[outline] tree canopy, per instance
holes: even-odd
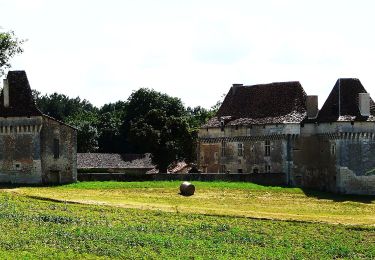
[[[123,127],[124,133],[132,149],[136,152],[144,153],[145,152],[151,152],[153,162],[161,172],[166,172],[168,167],[173,161],[180,160],[191,160],[194,141],[194,133],[190,131],[190,127],[186,118],[186,111],[180,99],[169,96],[156,91],[145,88],[142,88],[132,93],[128,100],[128,104],[127,113],[124,119]]]
[[[13,31],[9,31],[7,32],[0,32],[0,76],[4,75],[5,69],[10,68],[10,59],[14,57],[15,55],[23,52],[22,44],[26,41],[17,38]]]
[[[160,172],[165,172],[170,164],[178,160],[184,160],[190,162],[195,160],[195,149],[198,128],[216,113],[216,107],[206,109],[202,107],[185,108],[181,100],[151,89],[142,88],[133,92],[127,100],[105,104],[101,108],[97,108],[88,101],[79,97],[71,98],[65,95],[56,93],[49,95],[42,95],[34,89],[33,93],[38,106],[44,113],[64,122],[76,127],[78,131],[77,143],[79,152],[129,153],[151,153],[154,164],[158,167]]]

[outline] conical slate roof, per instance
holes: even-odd
[[[370,97],[370,117],[362,116],[361,115],[358,104],[358,99],[359,93],[367,93],[366,89],[364,88],[359,79],[353,78],[342,78],[338,79],[336,83],[323,106],[319,113],[317,120],[320,122],[350,121],[366,121],[372,118],[375,114],[375,105],[374,101]]]
[[[42,113],[36,106],[28,80],[27,76],[25,71],[9,71],[7,77],[9,89],[9,106],[4,108],[4,89],[1,93],[0,98],[0,117],[8,117],[31,116],[41,116]]]

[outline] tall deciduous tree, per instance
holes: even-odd
[[[65,117],[65,122],[77,128],[77,151],[82,153],[85,152],[96,152],[98,149],[98,142],[99,134],[97,126],[98,122],[98,115],[94,112],[86,111],[82,111],[66,118]]]
[[[10,31],[6,32],[0,32],[0,76],[4,75],[5,69],[10,68],[10,59],[14,57],[15,55],[23,52],[22,44],[26,41],[24,40],[18,39],[15,35],[13,31]]]
[[[88,101],[84,99],[82,101],[79,97],[71,98],[63,94],[54,93],[50,95],[45,94],[41,97],[39,92],[35,91],[33,93],[38,107],[42,112],[59,120],[63,121],[67,118],[83,112],[97,112],[98,109],[95,107]]]
[[[100,108],[99,113],[99,120],[98,124],[99,136],[98,142],[99,146],[99,152],[112,153],[126,153],[128,148],[125,136],[121,135],[121,131],[120,130],[126,114],[127,108],[127,102],[117,101],[119,102],[106,104]]]
[[[172,97],[150,89],[142,88],[130,95],[128,102],[127,116],[126,114],[123,128],[126,132],[129,142],[132,146],[134,151],[144,153],[149,151],[152,155],[153,164],[156,164],[160,172],[166,172],[169,164],[176,160],[191,160],[192,156],[192,146],[193,134],[190,130],[186,117],[186,113],[183,105],[180,99]]]

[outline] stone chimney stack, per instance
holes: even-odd
[[[358,100],[359,100],[358,104],[361,116],[370,116],[370,97],[369,93],[359,93]]]
[[[318,107],[318,96],[316,95],[308,95],[306,101],[307,115],[308,119],[316,119],[318,115],[319,110]]]
[[[8,81],[7,79],[3,79],[3,96],[4,100],[3,101],[4,107],[9,107],[9,86]]]
[[[244,85],[242,84],[233,84],[232,87],[232,92],[234,95],[238,87],[242,87]]]

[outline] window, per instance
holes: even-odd
[[[265,142],[265,156],[270,156],[271,146],[270,147],[270,142],[271,141],[267,140]]]
[[[60,154],[59,143],[59,139],[54,139],[53,148],[54,158],[57,159],[59,158]]]
[[[257,174],[258,172],[259,174],[259,169],[257,168],[253,168],[253,173]]]
[[[238,143],[237,147],[238,145],[238,156],[243,156],[243,151],[244,147],[243,149],[243,143]]]
[[[271,166],[269,164],[265,164],[265,171],[266,173],[270,173],[271,171]]]
[[[243,169],[238,169],[237,172],[239,173],[243,173]]]
[[[336,145],[335,144],[331,144],[331,155],[335,155],[336,153]]]
[[[226,171],[226,166],[225,165],[221,165],[221,167],[220,171],[223,173],[227,172]]]
[[[21,164],[19,163],[15,163],[15,170],[21,170]]]
[[[222,143],[221,148],[221,156],[224,157],[225,155],[226,146],[226,142],[224,141],[222,141],[221,145]]]

